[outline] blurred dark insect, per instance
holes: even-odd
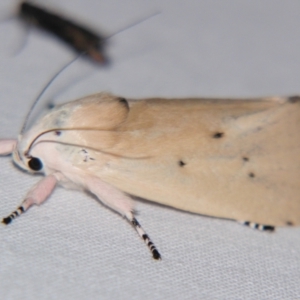
[[[85,53],[93,60],[99,63],[104,64],[108,62],[108,61],[104,53],[105,40],[107,39],[89,29],[79,24],[69,20],[64,17],[58,15],[43,8],[39,7],[34,4],[25,1],[20,4],[19,11],[19,15],[21,19],[47,31],[51,33],[66,43],[79,53]]]

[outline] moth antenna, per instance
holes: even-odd
[[[84,53],[82,53],[78,55],[73,59],[65,65],[56,73],[54,75],[42,90],[33,103],[26,117],[22,127],[21,130],[21,135],[23,134],[26,128],[30,117],[35,107],[45,92],[54,81],[60,74],[77,60],[84,55],[86,54]]]
[[[30,156],[29,153],[34,144],[37,140],[39,138],[45,134],[52,132],[70,131],[75,130],[97,131],[109,131],[107,130],[103,130],[96,128],[95,129],[89,128],[63,128],[65,129],[58,128],[54,128],[56,129],[52,129],[44,131],[36,136],[32,141],[29,146],[25,153],[25,156],[29,157]],[[64,143],[59,141],[55,141],[51,140],[47,141],[46,141],[45,140],[40,142],[44,142],[54,142],[62,144],[77,146],[76,144]],[[78,145],[78,147],[82,147],[82,145]],[[86,147],[84,148],[88,148],[90,147]]]
[[[43,142],[50,143],[55,143],[68,146],[73,146],[75,147],[88,149],[105,154],[111,155],[116,157],[120,157],[130,159],[145,159],[149,158],[149,156],[145,157],[130,157],[114,153],[91,147],[85,145],[69,143],[60,141],[50,140],[43,140],[41,141],[36,142],[39,143],[45,143]],[[57,129],[51,129],[43,132],[36,136],[33,140],[24,154],[27,158],[31,157],[30,152],[35,143],[39,137],[43,136],[43,135],[51,132],[72,131],[76,130],[91,131],[104,131],[109,132],[112,130],[108,130],[96,128],[67,128],[61,129],[55,128]]]
[[[106,37],[105,36],[105,40],[107,40],[125,31],[150,19],[160,14],[162,12],[155,12],[150,15],[144,18],[142,18],[138,20],[131,23],[125,27],[120,29]]]

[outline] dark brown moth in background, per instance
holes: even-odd
[[[93,60],[102,64],[107,63],[107,59],[104,53],[105,38],[80,24],[65,18],[29,2],[25,1],[20,4],[19,11],[19,15],[21,19],[34,25],[51,33],[66,43],[78,53],[85,53]]]

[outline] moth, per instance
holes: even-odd
[[[39,120],[16,140],[0,140],[0,154],[5,155],[12,154],[15,164],[23,169],[32,173],[42,173],[46,175],[29,191],[21,205],[11,214],[3,219],[3,223],[8,224],[35,204],[40,205],[51,193],[57,184],[67,188],[75,188],[91,192],[103,203],[126,218],[135,228],[140,236],[147,244],[155,260],[160,258],[159,252],[134,216],[134,203],[131,196],[135,196],[185,211],[210,216],[241,221],[245,224],[261,230],[271,230],[276,226],[291,226],[300,224],[300,136],[299,132],[300,120],[300,97],[277,97],[250,99],[211,99],[207,98],[175,99],[154,98],[137,100],[120,97],[104,93],[98,93],[54,108]]]
[[[51,33],[67,44],[78,53],[85,53],[93,60],[102,64],[107,63],[108,61],[104,49],[106,38],[94,32],[90,29],[80,24],[58,15],[55,13],[38,6],[27,1],[25,1],[20,4],[18,13],[21,19],[27,23],[36,25],[38,27]]]

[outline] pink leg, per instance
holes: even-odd
[[[131,198],[119,190],[112,186],[94,177],[89,177],[86,182],[87,189],[98,197],[98,199],[112,209],[118,212],[122,215],[126,217],[129,222],[133,225],[136,230],[138,234],[144,241],[150,250],[154,259],[162,259],[158,251],[155,246],[134,216],[132,210],[133,212],[133,202]]]
[[[102,181],[95,177],[88,177],[85,182],[86,184],[87,190],[96,195],[99,199],[99,200],[112,209],[119,213],[123,216],[125,216],[133,211],[134,204],[132,199],[116,188],[109,184]]]
[[[33,205],[39,205],[45,201],[55,188],[57,181],[56,177],[53,175],[49,175],[44,178],[31,188],[21,205],[12,213],[7,217],[3,218],[2,222],[6,225],[12,222],[12,220],[26,211]]]
[[[0,155],[7,155],[12,153],[17,143],[17,140],[5,139],[4,140],[0,140]]]

